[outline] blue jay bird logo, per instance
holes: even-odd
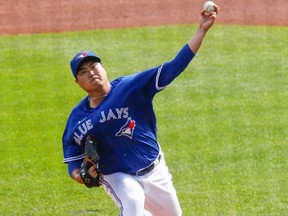
[[[126,136],[130,138],[131,139],[132,139],[134,130],[136,126],[136,122],[129,117],[127,120],[127,121],[123,127],[116,133],[116,136]]]
[[[80,58],[83,58],[87,56],[88,54],[89,53],[84,51],[82,52],[77,56],[76,60]]]

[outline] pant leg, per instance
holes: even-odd
[[[145,203],[145,208],[150,212],[151,212],[153,216],[178,216],[182,215],[182,211],[180,205],[175,189],[173,185],[172,178],[165,161],[163,156],[160,163],[156,166],[152,172],[146,175],[141,177],[136,177],[143,187],[146,198]]]
[[[120,209],[120,216],[142,216],[146,214],[144,210],[145,197],[144,192],[142,187],[137,180],[135,176],[130,175],[122,173],[116,173],[104,176],[104,181],[103,185],[106,192],[113,200]]]

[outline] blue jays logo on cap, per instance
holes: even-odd
[[[98,62],[101,62],[101,59],[96,54],[91,51],[82,51],[78,53],[77,53],[73,59],[71,60],[70,65],[72,73],[76,79],[76,77],[78,69],[84,61],[89,60],[94,60]]]
[[[76,60],[80,58],[83,58],[88,55],[88,52],[82,51],[84,52],[80,52],[77,56],[76,54]]]

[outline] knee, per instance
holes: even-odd
[[[122,200],[122,207],[123,215],[139,216],[144,214],[144,210],[145,196],[139,193],[137,193],[129,192],[124,200]]]
[[[144,208],[145,197],[143,193],[135,193],[132,191],[130,192],[128,192],[126,198],[126,203],[128,203],[128,205],[141,207]]]

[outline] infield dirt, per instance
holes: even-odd
[[[203,0],[137,0],[83,0],[79,1],[73,0],[47,0],[43,1],[35,0],[8,0],[0,3],[0,35],[5,35],[29,33],[59,32],[66,31],[76,31],[96,29],[122,28],[140,26],[149,26],[175,24],[188,24],[197,22],[199,16],[199,12],[202,8]],[[260,25],[279,25],[288,26],[288,15],[287,11],[288,5],[288,0],[214,0],[220,6],[220,12],[216,23],[227,24]]]

